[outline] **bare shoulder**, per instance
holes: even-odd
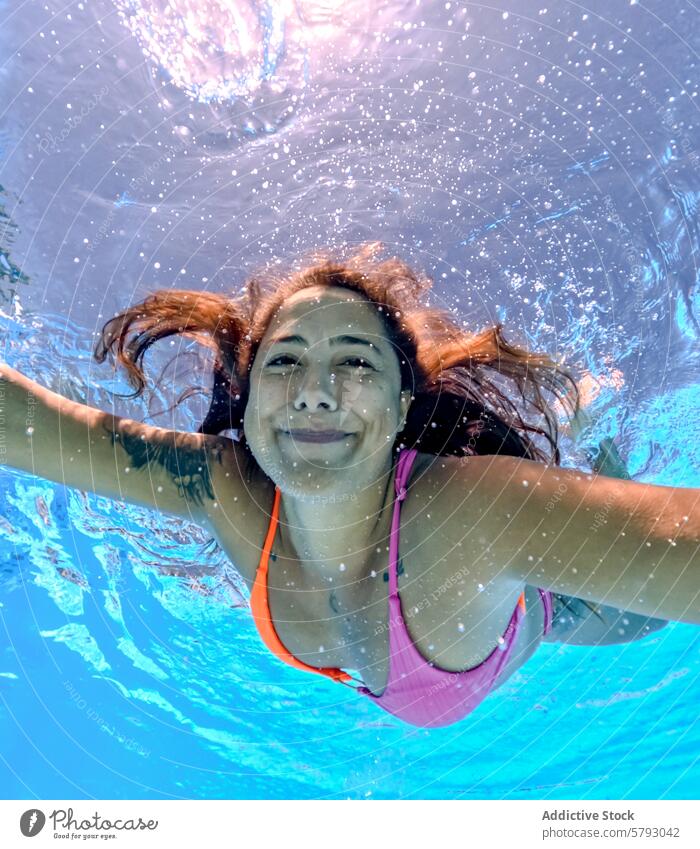
[[[402,534],[405,527],[412,545],[420,555],[413,560],[426,565],[426,570],[422,580],[442,584],[457,571],[469,572],[471,583],[484,585],[508,595],[526,582],[510,572],[494,551],[492,543],[499,531],[499,519],[494,511],[491,492],[494,482],[484,483],[488,476],[501,473],[490,465],[493,458],[481,456],[462,458],[420,454],[416,456],[415,469],[409,482],[411,497],[406,500],[406,511],[402,518]]]
[[[490,456],[478,456],[461,458],[417,453],[409,484],[417,501],[436,506],[444,521],[457,522],[460,527],[464,527],[466,515],[470,517],[470,525],[475,521],[486,522],[491,504],[494,481],[502,478],[502,469],[492,461],[498,458]]]
[[[207,503],[206,524],[243,578],[250,585],[254,579],[264,537],[269,523],[274,495],[274,483],[261,469],[251,454],[236,442],[228,438],[220,436],[209,436],[206,443],[212,490],[215,498]]]

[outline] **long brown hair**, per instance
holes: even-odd
[[[506,454],[560,465],[559,436],[556,416],[544,393],[549,391],[573,417],[580,405],[576,381],[546,354],[532,352],[506,341],[501,323],[475,333],[464,330],[448,310],[425,303],[433,281],[396,257],[380,261],[381,242],[370,242],[362,245],[342,261],[326,248],[315,252],[296,270],[267,270],[249,278],[238,296],[183,290],[160,290],[106,322],[93,354],[100,363],[110,354],[123,366],[135,391],[131,397],[140,395],[147,384],[142,362],[147,349],[160,339],[179,334],[195,339],[213,349],[215,357],[211,406],[198,432],[216,434],[227,429],[242,430],[243,415],[249,394],[249,373],[263,335],[276,310],[293,294],[310,286],[338,286],[359,293],[378,306],[387,334],[399,357],[402,389],[410,389],[413,396],[405,427],[397,436],[395,448],[403,446],[438,455]],[[517,390],[517,403],[508,397],[506,382]],[[546,443],[541,448],[530,437],[538,434]],[[240,442],[251,455],[242,431]]]

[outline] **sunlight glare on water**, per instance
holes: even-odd
[[[305,250],[375,239],[434,278],[433,300],[475,330],[501,320],[507,338],[554,356],[579,374],[591,417],[576,445],[567,430],[562,439],[563,464],[588,469],[590,453],[604,440],[614,440],[634,481],[700,488],[700,32],[695,4],[504,0],[501,5],[403,0],[225,2],[221,0],[43,0],[39,3],[0,2],[0,309],[4,361],[66,397],[159,426],[195,431],[209,406],[213,357],[188,337],[149,350],[146,370],[156,385],[139,401],[112,396],[130,389],[123,376],[91,359],[95,339],[106,319],[157,289],[187,288],[228,294],[262,266],[291,266]],[[14,798],[693,798],[700,781],[700,640],[696,626],[675,623],[638,642],[606,648],[548,644],[462,723],[431,732],[406,726],[347,689],[282,665],[264,648],[251,620],[244,582],[205,528],[168,516],[73,490],[2,467],[0,493],[0,693],[0,784]]]
[[[335,41],[347,39],[347,31],[367,13],[367,1],[342,2],[338,0],[278,0],[230,2],[226,0],[115,0],[123,22],[136,37],[144,52],[177,86],[201,102],[223,102],[233,97],[246,99],[255,94],[264,80],[271,92],[281,93],[289,87],[304,88],[308,71],[308,51],[323,52]]]

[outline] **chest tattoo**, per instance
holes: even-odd
[[[337,599],[335,595],[335,590],[331,590],[329,597],[329,603],[332,610],[336,613],[340,612],[338,608],[338,603]],[[404,573],[404,569],[402,559],[400,557],[397,570],[397,575],[400,575]],[[387,570],[383,575],[384,582],[388,582],[389,578],[389,574]]]
[[[397,575],[403,574],[404,570],[402,560],[400,557],[397,571]],[[384,582],[389,582],[389,574],[388,570],[384,573],[383,578]]]

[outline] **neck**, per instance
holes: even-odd
[[[388,541],[394,497],[394,482],[396,458],[390,458],[388,467],[370,483],[362,485],[362,495],[340,494],[314,498],[299,498],[282,493],[279,520],[279,531],[285,547],[291,549],[302,567],[302,578],[309,587],[326,586],[330,589],[350,585],[369,577],[369,565],[375,560],[377,547],[385,551]]]

